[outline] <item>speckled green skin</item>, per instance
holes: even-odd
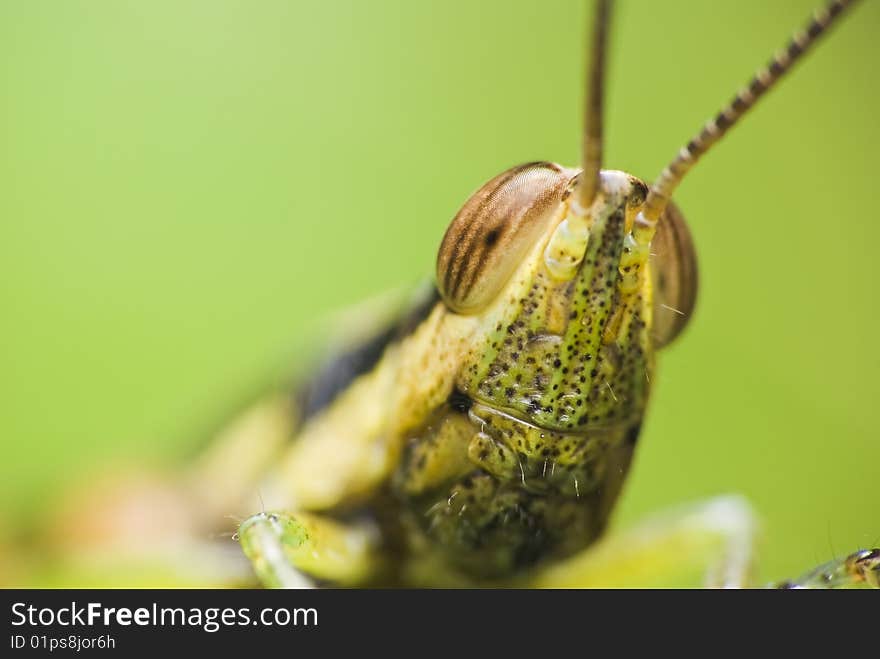
[[[393,496],[404,504],[409,547],[438,553],[442,561],[477,579],[504,578],[537,563],[571,554],[591,543],[603,529],[626,472],[648,396],[653,360],[650,337],[651,289],[646,260],[632,257],[631,217],[644,198],[644,185],[635,180],[609,199],[609,212],[595,219],[583,265],[570,281],[555,281],[541,262],[531,274],[524,295],[507,300],[505,318],[485,333],[485,343],[465,359],[455,383],[465,402],[443,405],[410,440],[392,482]]]

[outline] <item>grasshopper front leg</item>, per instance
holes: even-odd
[[[526,585],[551,588],[572,587],[643,587],[647,585],[667,586],[676,577],[687,578],[702,570],[706,587],[737,588],[755,587],[752,578],[753,550],[757,524],[750,508],[742,497],[728,496],[715,499],[654,517],[630,530],[608,535],[593,546],[559,564],[546,568]],[[830,561],[797,578],[768,585],[772,588],[800,589],[880,588],[880,548],[857,551],[843,558]]]
[[[280,512],[263,512],[250,517],[240,525],[238,534],[241,545],[263,586],[277,588],[308,588],[314,586],[314,580],[328,581],[341,586],[356,586],[365,583],[381,569],[382,562],[377,552],[377,534],[366,525],[343,524],[309,513],[288,514]]]
[[[545,568],[529,581],[530,586],[549,588],[608,587],[643,587],[647,585],[668,585],[670,578],[691,576],[695,571],[703,571],[706,586],[731,588],[746,587],[750,582],[753,559],[753,548],[757,526],[751,509],[742,497],[725,496],[656,516],[627,531],[609,534],[584,551],[558,564]]]

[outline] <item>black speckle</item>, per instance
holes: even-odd
[[[641,424],[637,424],[628,429],[625,439],[625,442],[630,445],[635,445],[638,439],[640,432]]]
[[[465,413],[470,409],[474,402],[465,394],[455,389],[450,396],[448,402],[451,408],[459,412]]]

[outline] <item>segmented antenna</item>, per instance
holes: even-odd
[[[595,8],[592,27],[593,39],[586,49],[584,121],[583,128],[582,159],[583,172],[580,180],[578,201],[583,210],[587,210],[595,198],[599,185],[599,176],[602,163],[603,147],[603,105],[608,26],[612,4],[611,0],[595,0]]]
[[[856,0],[833,0],[824,7],[816,10],[811,20],[805,28],[796,32],[785,49],[778,51],[766,66],[758,70],[749,84],[741,89],[727,106],[705,124],[701,132],[685,145],[676,157],[663,171],[652,186],[643,209],[636,220],[642,227],[640,242],[650,241],[655,227],[673,192],[690,169],[763,95],[777,83],[798,59],[810,49],[818,39]]]

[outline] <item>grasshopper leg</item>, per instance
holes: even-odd
[[[756,525],[752,511],[743,498],[732,496],[725,496],[675,510],[653,517],[630,530],[609,534],[584,551],[538,572],[529,585],[548,588],[575,587],[667,586],[669,577],[686,579],[696,572],[703,572],[705,586],[729,588],[746,587],[750,581]]]
[[[239,527],[238,538],[244,552],[249,559],[259,580],[267,587],[280,588],[306,588],[314,586],[317,581],[328,581],[341,586],[356,586],[362,584],[375,574],[380,563],[376,550],[376,535],[371,528],[353,524],[344,524],[310,513],[261,512],[246,519]]]
[[[856,588],[871,588],[880,589],[880,547],[870,550],[861,550],[841,559],[836,559],[818,567],[804,575],[796,579],[776,584],[775,587],[785,589],[833,589]]]

